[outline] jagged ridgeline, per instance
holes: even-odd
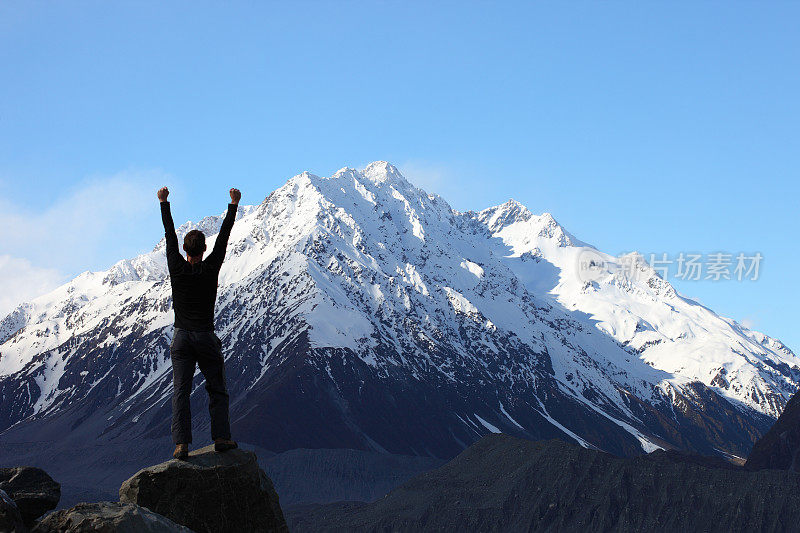
[[[327,178],[304,173],[294,177],[258,205],[240,207],[221,274],[216,324],[225,349],[234,435],[240,440],[278,452],[295,448],[351,448],[450,458],[487,433],[501,432],[531,439],[556,437],[620,455],[634,455],[660,447],[742,457],[774,421],[800,382],[800,360],[779,341],[749,330],[680,295],[637,256],[630,256],[635,269],[607,269],[587,283],[579,270],[580,256],[589,250],[613,267],[617,260],[574,238],[548,214],[536,215],[515,201],[479,212],[456,212],[441,198],[414,187],[390,164],[376,161],[360,171],[346,168]],[[168,435],[171,385],[169,350],[172,315],[163,239],[152,252],[116,264],[107,271],[83,274],[49,294],[18,307],[0,323],[0,428],[6,441],[117,440]],[[213,240],[223,217],[215,216],[179,227],[179,238],[192,227],[201,229]],[[194,423],[200,433],[208,423],[202,388],[193,395]]]

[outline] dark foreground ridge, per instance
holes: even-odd
[[[788,402],[779,418],[771,428],[754,446],[750,453],[745,466],[751,470],[773,469],[788,470],[800,473],[800,394],[795,394]]]
[[[796,531],[800,520],[800,474],[797,470],[800,453],[800,396],[794,396],[775,425],[754,449],[744,468],[716,458],[671,451],[657,451],[646,456],[623,458],[558,440],[532,442],[501,434],[487,436],[441,467],[416,476],[373,503],[347,502],[297,505],[288,512],[292,531],[573,531]],[[236,449],[219,455],[209,447],[193,452],[187,461],[170,461],[140,470],[120,487],[120,502],[85,503],[52,514],[33,524],[33,532],[79,533],[97,531],[169,533],[180,532],[289,531],[272,483],[258,465],[255,453]],[[32,520],[58,504],[59,485],[40,469],[24,467],[0,471],[0,532],[27,533]],[[300,452],[290,471],[306,464],[295,476],[308,476],[324,485],[326,468],[308,462]],[[317,458],[322,464],[334,456],[347,463],[369,460],[353,451],[331,455],[329,450]],[[321,493],[303,485],[297,499],[332,491],[330,481]]]
[[[635,458],[622,458],[557,440],[532,442],[504,435],[491,435],[485,437],[442,467],[420,475],[371,504],[350,502],[298,508],[288,515],[292,532],[315,531],[558,531],[794,531],[800,523],[800,474],[775,470],[754,472],[714,459],[662,451]]]

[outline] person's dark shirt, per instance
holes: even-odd
[[[169,202],[161,202],[161,213],[165,230],[167,262],[171,281],[176,328],[192,331],[214,331],[214,313],[219,273],[225,254],[227,244],[237,211],[237,204],[230,204],[211,253],[199,263],[191,264],[181,255],[170,209]]]

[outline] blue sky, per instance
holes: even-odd
[[[393,162],[417,185],[442,195],[457,209],[481,209],[513,197],[537,212],[549,211],[574,235],[608,252],[762,252],[761,278],[754,282],[675,282],[679,290],[723,314],[748,323],[800,350],[796,320],[798,300],[797,202],[800,143],[800,3],[676,2],[471,3],[463,2],[234,2],[225,4],[133,2],[3,2],[0,6],[0,220],[0,309],[85,270],[106,268],[116,260],[151,248],[161,235],[154,192],[157,185],[170,184],[176,218],[181,221],[223,211],[231,185],[243,190],[243,203],[257,203],[294,174],[306,169],[321,175],[378,159]]]

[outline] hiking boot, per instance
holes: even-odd
[[[222,452],[237,448],[238,448],[237,442],[228,439],[217,438],[214,442],[214,447],[216,452]]]
[[[177,444],[175,449],[173,453],[173,458],[180,460],[186,460],[188,457],[188,444]]]

